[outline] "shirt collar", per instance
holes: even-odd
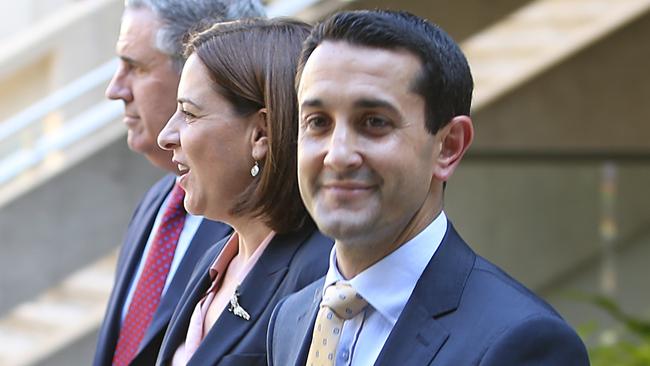
[[[347,282],[378,312],[394,325],[404,308],[425,268],[439,247],[447,229],[447,219],[445,214],[441,211],[437,218],[416,236],[379,261],[363,271],[353,278],[346,281],[337,268],[335,247],[331,250],[329,267],[325,280],[323,291],[330,285],[338,281]]]
[[[232,260],[239,253],[239,242],[238,233],[234,232],[228,240],[219,254],[209,269],[209,275],[212,281],[212,284],[206,293],[208,293],[214,290],[215,286],[220,285],[220,281],[215,281],[219,275],[222,278]],[[269,234],[266,236],[247,261],[240,274],[244,277],[249,273],[252,268],[257,262],[272,240],[275,235],[275,231],[271,230]]]

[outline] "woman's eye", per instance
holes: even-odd
[[[181,110],[182,113],[186,122],[188,122],[192,120],[196,119],[196,115],[186,110]]]

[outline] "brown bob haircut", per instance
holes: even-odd
[[[246,215],[251,214],[264,220],[267,225],[278,233],[294,231],[312,222],[300,198],[297,180],[297,144],[298,112],[296,92],[293,85],[302,43],[312,28],[305,23],[288,19],[262,19],[255,18],[215,24],[205,30],[192,34],[186,43],[185,57],[195,53],[208,69],[213,88],[230,102],[235,112],[243,118],[266,108],[268,143],[268,150],[264,161],[259,162],[260,172],[243,191],[230,212],[235,215]]]

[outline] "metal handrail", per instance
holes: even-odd
[[[114,58],[96,68],[57,91],[35,103],[21,112],[0,123],[0,141],[25,129],[38,122],[48,114],[94,88],[108,81],[118,65],[118,59]]]
[[[66,130],[60,130],[52,135],[45,135],[36,141],[35,145],[31,148],[27,149],[21,149],[8,156],[0,161],[0,166],[4,167],[0,171],[0,185],[1,185],[44,160],[51,152],[63,149],[96,131],[111,122],[116,120],[122,113],[122,107],[119,102],[109,101],[104,101],[93,106],[70,121],[66,123]]]
[[[121,103],[117,102],[102,101],[81,112],[78,116],[65,123],[65,128],[48,135],[44,134],[28,147],[24,147],[4,157],[0,157],[0,185],[1,185],[44,160],[51,152],[63,149],[69,146],[104,126],[117,119],[122,111]],[[118,65],[118,59],[114,58],[94,69],[60,89],[35,103],[23,111],[0,123],[0,143],[39,123],[49,114],[61,108],[92,90],[106,84],[111,77]]]

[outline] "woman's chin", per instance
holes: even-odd
[[[198,201],[197,203],[196,201],[191,193],[191,190],[186,190],[186,195],[184,199],[184,206],[186,211],[191,214],[197,216],[203,216],[203,211]]]

